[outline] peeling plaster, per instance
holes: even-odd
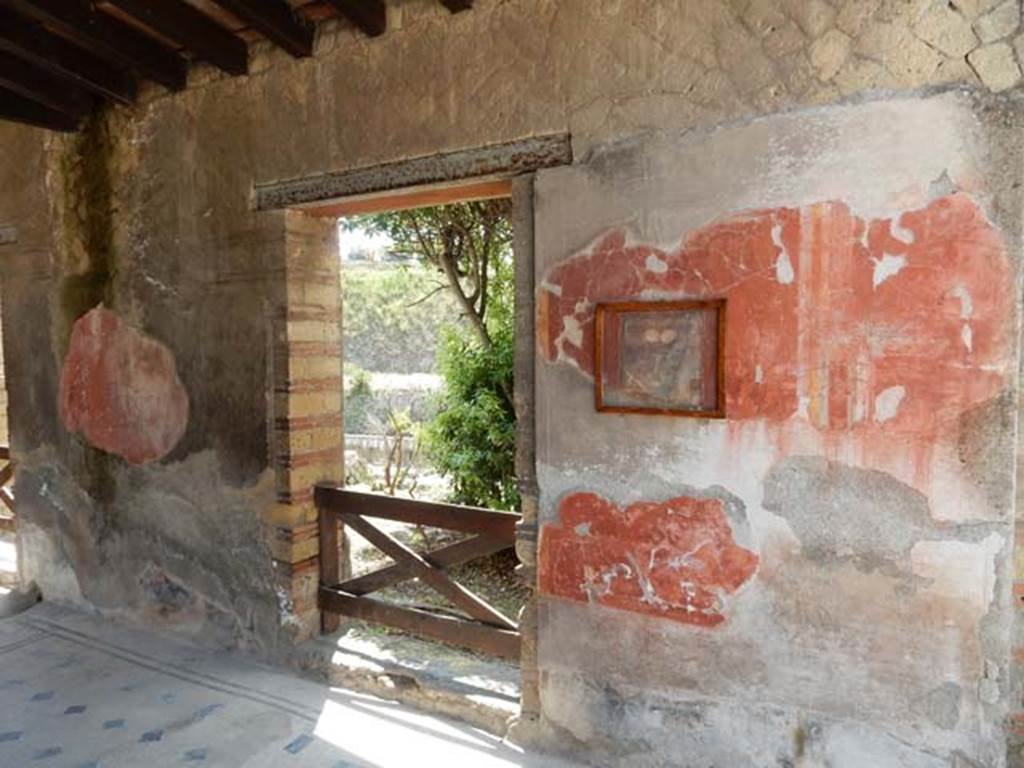
[[[889,254],[884,254],[881,258],[873,261],[874,265],[872,277],[872,283],[874,288],[876,288],[888,279],[898,274],[907,264],[905,256],[896,256]]]
[[[900,407],[907,393],[906,388],[901,385],[894,385],[883,390],[875,397],[874,408],[875,420],[880,423],[886,422],[896,418]]]

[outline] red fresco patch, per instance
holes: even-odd
[[[997,395],[1003,386],[1010,359],[1014,281],[1004,245],[997,231],[969,195],[957,192],[892,218],[866,220],[853,215],[846,204],[839,202],[749,212],[724,219],[692,232],[675,251],[667,252],[651,246],[628,243],[622,230],[608,233],[586,251],[553,267],[546,275],[539,294],[539,343],[547,360],[571,362],[588,375],[593,375],[593,318],[595,302],[642,298],[726,298],[725,395],[727,419],[739,421],[805,419],[822,432],[900,432],[929,442],[963,411]]]
[[[730,441],[742,441],[742,425],[758,421],[783,456],[792,440],[811,453],[806,425],[819,437],[821,453],[842,449],[860,464],[894,472],[923,490],[929,487],[933,453],[939,442],[955,440],[959,415],[999,395],[1012,371],[1016,281],[1000,234],[970,196],[959,191],[890,218],[861,219],[844,202],[825,202],[801,208],[777,208],[736,214],[691,232],[674,251],[629,242],[623,231],[610,231],[583,252],[551,267],[541,283],[538,298],[538,344],[548,361],[568,363],[593,376],[594,312],[597,302],[644,299],[725,298],[725,413]],[[752,576],[759,558],[734,543],[719,501],[678,498],[662,504],[634,504],[624,511],[598,496],[581,492],[562,501],[559,521],[543,526],[540,557],[540,584],[545,593],[707,626],[723,621],[722,600]]]
[[[143,464],[163,457],[178,443],[186,429],[189,411],[188,397],[178,376],[173,355],[165,346],[125,324],[114,312],[99,306],[79,318],[74,325],[60,383],[60,414],[68,431],[81,433],[90,444],[104,451],[121,456],[132,464]]]
[[[720,500],[679,497],[661,503],[639,502],[624,509],[593,493],[575,493],[562,499],[559,509],[559,523],[544,526],[540,545],[540,591],[563,598],[662,617],[688,624],[710,627],[723,623],[724,598],[735,592],[754,575],[758,562],[758,555],[737,545]]]

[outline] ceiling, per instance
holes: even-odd
[[[371,38],[386,32],[387,18],[385,0],[0,0],[0,118],[59,131],[74,131],[87,113],[103,102],[130,104],[135,100],[140,80],[148,80],[175,92],[185,87],[188,68],[194,61],[204,61],[231,75],[245,75],[248,67],[248,44],[265,38],[295,57],[311,56],[316,24],[324,19],[342,16]],[[471,9],[473,0],[437,0],[453,14]]]

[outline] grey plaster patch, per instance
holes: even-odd
[[[957,450],[959,459],[965,472],[982,492],[988,503],[987,517],[1002,518],[1010,512],[1014,483],[1014,468],[1013,445],[1004,437],[1013,432],[1016,415],[1015,397],[1008,392],[1000,396],[964,412],[959,419],[957,438]]]
[[[950,730],[956,727],[960,717],[962,690],[960,686],[955,683],[947,681],[936,687],[917,703],[915,710],[926,717],[939,727],[945,730]]]
[[[948,169],[944,169],[940,175],[929,184],[929,199],[934,200],[952,194],[958,190],[958,188],[954,181],[949,176]]]
[[[884,472],[839,464],[822,458],[805,456],[785,459],[773,467],[764,483],[764,508],[780,515],[788,521],[808,557],[856,557],[869,566],[876,567],[886,561],[900,562],[905,560],[915,542],[929,535],[933,529],[927,498],[921,493]]]
[[[623,178],[643,177],[643,157],[644,137],[630,137],[591,148],[579,161],[579,165],[586,168],[587,172],[607,183],[615,183]]]
[[[111,476],[114,502],[97,502],[84,493],[46,450],[28,456],[19,467],[19,508],[22,530],[23,569],[27,577],[36,579],[45,598],[86,604],[108,614],[144,623],[154,623],[213,642],[272,651],[286,643],[287,630],[281,628],[272,560],[256,510],[272,503],[273,480],[270,472],[255,487],[236,491],[223,482],[215,452],[196,453],[183,462],[138,468],[116,467]]]
[[[194,597],[187,588],[167,575],[164,571],[151,562],[143,570],[138,579],[139,584],[146,596],[155,602],[162,613],[181,611],[194,601]]]
[[[831,768],[878,768],[889,766],[904,768],[949,768],[957,756],[926,746],[915,746],[877,726],[764,704],[742,706],[725,701],[637,689],[627,685],[613,685],[581,675],[554,673],[544,678],[545,716],[558,730],[587,745],[599,765],[626,765],[644,768],[664,768],[681,765],[739,768],[794,768],[798,766],[827,766]],[[685,754],[685,764],[678,761]]]
[[[949,758],[931,752],[926,748],[915,748],[878,729],[860,723],[838,722],[823,728],[820,738],[809,744],[807,763],[826,765],[830,768],[865,768],[869,766],[899,766],[903,768],[949,768]]]

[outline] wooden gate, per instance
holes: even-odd
[[[14,464],[10,456],[10,450],[8,446],[0,446],[0,531],[9,532],[15,532],[15,509],[12,485],[14,478]]]
[[[318,602],[324,614],[322,631],[331,632],[337,628],[339,614],[390,626],[404,631],[505,658],[519,659],[520,636],[517,624],[450,576],[447,569],[513,547],[518,514],[479,508],[420,501],[352,491],[321,483],[314,492],[319,518],[321,576]],[[394,561],[394,565],[339,583],[339,525],[347,525]],[[465,613],[465,618],[456,618],[365,596],[411,579],[420,579]],[[368,521],[371,517],[473,534],[470,538],[420,554]]]

